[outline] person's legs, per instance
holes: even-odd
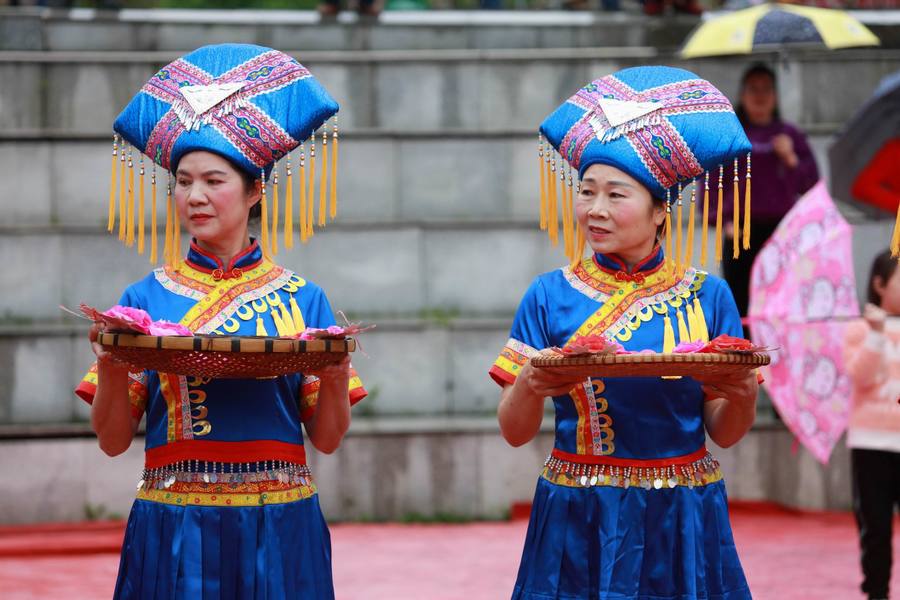
[[[852,449],[851,453],[852,473],[853,508],[859,530],[863,579],[861,589],[871,599],[887,598],[891,571],[892,553],[892,528],[895,486],[893,482],[897,477],[894,471],[898,462],[894,453],[874,450]]]
[[[340,10],[339,0],[321,0],[317,8],[318,12],[323,16],[333,16],[338,14]]]

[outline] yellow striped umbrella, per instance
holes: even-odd
[[[831,49],[879,45],[880,41],[868,28],[844,11],[793,5],[773,3],[753,7],[710,19],[699,26],[689,37],[682,48],[681,57],[689,58],[736,54],[748,54],[754,51],[767,51],[790,45],[801,45],[822,44]]]

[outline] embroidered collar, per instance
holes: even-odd
[[[198,271],[211,275],[216,282],[225,279],[239,279],[243,273],[260,265],[263,259],[261,248],[256,240],[252,238],[250,245],[232,259],[226,267],[219,258],[204,250],[193,239],[185,261],[186,265]]]
[[[613,276],[617,281],[643,284],[646,276],[657,271],[662,265],[664,261],[664,256],[661,245],[657,244],[648,256],[637,263],[629,270],[624,261],[617,255],[596,253],[593,257],[594,264],[604,272]]]

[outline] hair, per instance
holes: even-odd
[[[665,211],[666,205],[664,200],[651,195],[651,199],[652,203],[651,208],[651,215],[654,208],[660,207]],[[656,235],[657,241],[661,241],[665,234],[665,230],[666,226],[665,221],[657,227]]]
[[[872,264],[867,287],[867,302],[880,306],[882,302],[882,297],[875,288],[875,278],[880,279],[881,285],[885,285],[893,275],[897,267],[898,261],[892,255],[890,250],[885,250],[876,256]]]
[[[773,113],[773,119],[776,123],[781,121],[780,109],[778,104],[777,91],[777,80],[775,72],[767,65],[763,63],[755,63],[746,69],[741,78],[739,92],[738,103],[735,112],[742,126],[746,127],[749,122],[746,110],[741,101],[747,83],[750,78],[759,75],[763,75],[768,77],[772,80],[773,87],[776,91],[776,96],[775,105]]]

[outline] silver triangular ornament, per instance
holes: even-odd
[[[611,127],[617,127],[629,122],[636,120],[659,109],[663,108],[664,104],[661,102],[646,102],[626,101],[614,99],[602,98],[598,100],[598,104]]]
[[[181,87],[180,91],[197,116],[203,115],[206,112],[224,100],[238,92],[246,84],[243,82],[234,82],[232,83],[215,83],[207,85],[195,85]]]

